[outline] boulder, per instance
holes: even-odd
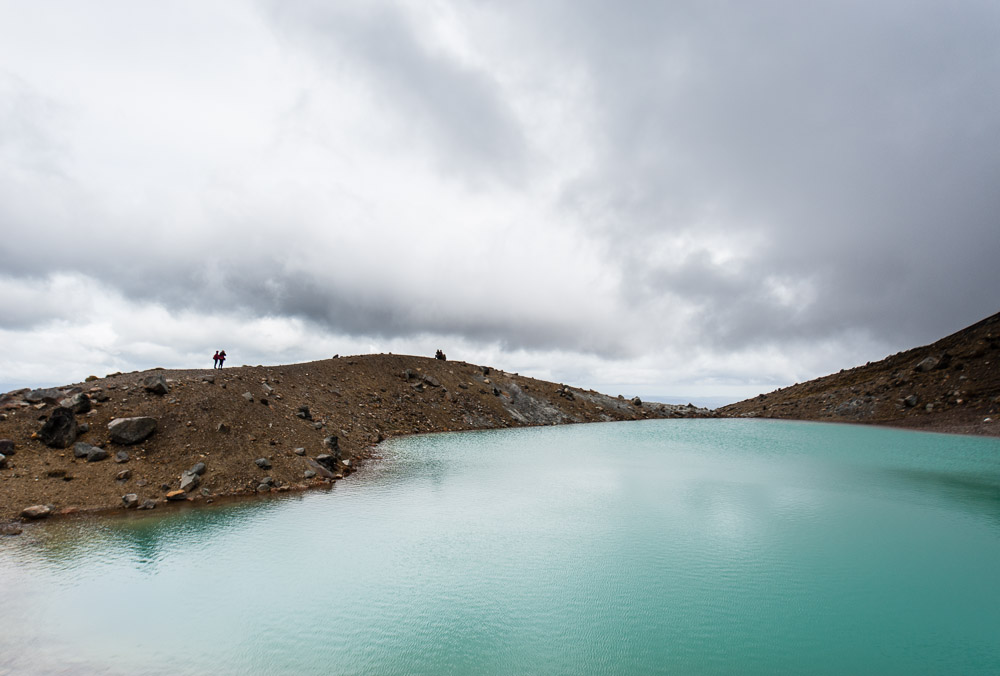
[[[59,403],[60,406],[70,409],[76,414],[81,414],[89,412],[92,408],[91,400],[87,394],[80,392],[63,399]]]
[[[142,416],[126,418],[116,418],[107,425],[111,436],[111,440],[115,443],[126,445],[138,443],[146,439],[155,432],[157,425],[156,418]]]
[[[24,518],[35,520],[45,518],[51,515],[52,511],[52,507],[45,505],[33,505],[22,510],[21,515]]]
[[[142,381],[143,387],[148,391],[161,396],[170,391],[165,377],[160,374],[154,374],[145,377]]]
[[[138,508],[139,504],[139,499],[137,494],[131,493],[122,496],[122,500],[123,504],[126,509],[133,508]]]
[[[261,457],[254,461],[257,466],[262,469],[271,469],[272,466],[270,461],[267,458]]]
[[[41,441],[48,446],[56,448],[66,448],[75,442],[78,432],[78,427],[72,410],[62,407],[58,407],[53,410],[38,434]]]
[[[9,439],[0,439],[0,453],[5,454],[3,455],[11,456],[15,454],[15,445],[13,441]]]

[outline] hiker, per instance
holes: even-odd
[[[218,357],[219,359],[218,364],[218,368],[221,369],[223,368],[223,364],[226,358],[226,352],[223,350],[219,352]]]
[[[213,359],[214,361],[213,368],[218,368],[220,356],[218,349],[214,354]]]

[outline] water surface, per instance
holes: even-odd
[[[421,436],[388,443],[384,459],[325,492],[165,515],[57,522],[0,543],[0,674],[359,674],[938,673],[1000,674],[1000,441],[865,427],[751,420],[676,420]]]

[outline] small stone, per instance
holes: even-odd
[[[32,519],[42,519],[50,516],[52,512],[52,508],[47,505],[33,505],[22,510],[21,515],[23,518]]]
[[[137,508],[139,505],[139,499],[137,494],[134,493],[130,493],[122,496],[122,501],[126,509],[133,508]]]
[[[126,481],[130,479],[132,475],[132,470],[126,469],[121,471],[116,474],[116,481],[122,482]]]
[[[0,453],[5,454],[3,455],[11,456],[15,454],[15,445],[13,441],[9,439],[0,439]]]
[[[186,499],[186,492],[183,490],[174,490],[168,492],[165,496],[167,500],[172,501],[177,501]]]
[[[19,524],[15,522],[8,522],[6,523],[0,523],[0,535],[8,535],[12,536],[21,534],[23,530]]]
[[[305,448],[300,447],[293,449],[294,454],[299,456],[303,456],[307,453],[306,452]]]
[[[146,499],[139,505],[137,509],[144,510],[150,510],[155,508],[157,504],[156,500],[150,499]]]
[[[194,474],[200,475],[204,475],[207,469],[205,463],[201,462],[197,462],[189,471]]]
[[[214,384],[215,380],[215,376],[210,374],[208,375],[203,375],[201,379],[204,382],[210,384]]]
[[[258,458],[254,461],[257,466],[262,469],[271,469],[272,465],[270,461],[266,458],[262,457]]]
[[[928,357],[923,360],[917,364],[914,370],[918,372],[926,372],[931,370],[935,368],[938,364],[939,360],[934,357]]]
[[[84,442],[78,442],[73,445],[74,458],[87,458],[91,451],[97,447]]]
[[[7,456],[0,454],[0,469],[3,469],[7,467]]]
[[[83,434],[89,432],[90,428],[89,423],[78,423],[78,433]]]
[[[300,418],[306,420],[312,420],[311,412],[307,405],[299,406],[295,415]]]
[[[216,428],[217,432],[224,434],[228,434],[231,430],[230,426],[224,423],[219,423]]]
[[[200,475],[189,472],[185,472],[181,475],[180,484],[180,491],[189,492],[195,489],[200,485],[201,479]]]
[[[269,406],[269,400],[265,397],[261,397],[259,401],[260,401],[261,404],[265,406]]]
[[[271,488],[271,486],[265,483],[260,483],[257,488],[257,492],[270,492]]]
[[[115,453],[115,462],[119,464],[128,462],[130,458],[128,452],[121,450]]]
[[[303,474],[304,478],[309,479],[313,478],[316,476],[316,472],[312,470],[305,470]]]
[[[247,402],[252,403],[254,400],[253,394],[250,392],[244,392],[242,396]]]
[[[912,394],[904,398],[903,402],[906,407],[912,407],[916,406],[918,402],[918,398],[916,394]]]
[[[266,383],[263,383],[261,387],[261,388],[265,395],[269,395],[273,394],[274,390],[271,386]]]
[[[86,462],[97,462],[108,458],[109,454],[105,449],[97,447],[91,447],[86,457]]]
[[[76,414],[81,414],[89,412],[92,408],[92,404],[90,399],[85,393],[79,392],[61,400],[59,403],[60,406],[70,409]]]

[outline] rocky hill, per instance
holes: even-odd
[[[9,533],[21,529],[15,519],[107,509],[152,508],[167,502],[213,501],[221,497],[278,492],[326,486],[358,468],[382,439],[415,433],[654,418],[711,416],[709,410],[623,399],[465,363],[411,356],[365,355],[283,366],[190,370],[157,370],[110,375],[59,388],[13,391],[0,397],[0,524]]]
[[[870,423],[954,433],[1000,435],[1000,314],[996,314],[932,344],[898,353],[880,361],[873,362],[808,382],[787,387],[718,409],[720,415]]]

